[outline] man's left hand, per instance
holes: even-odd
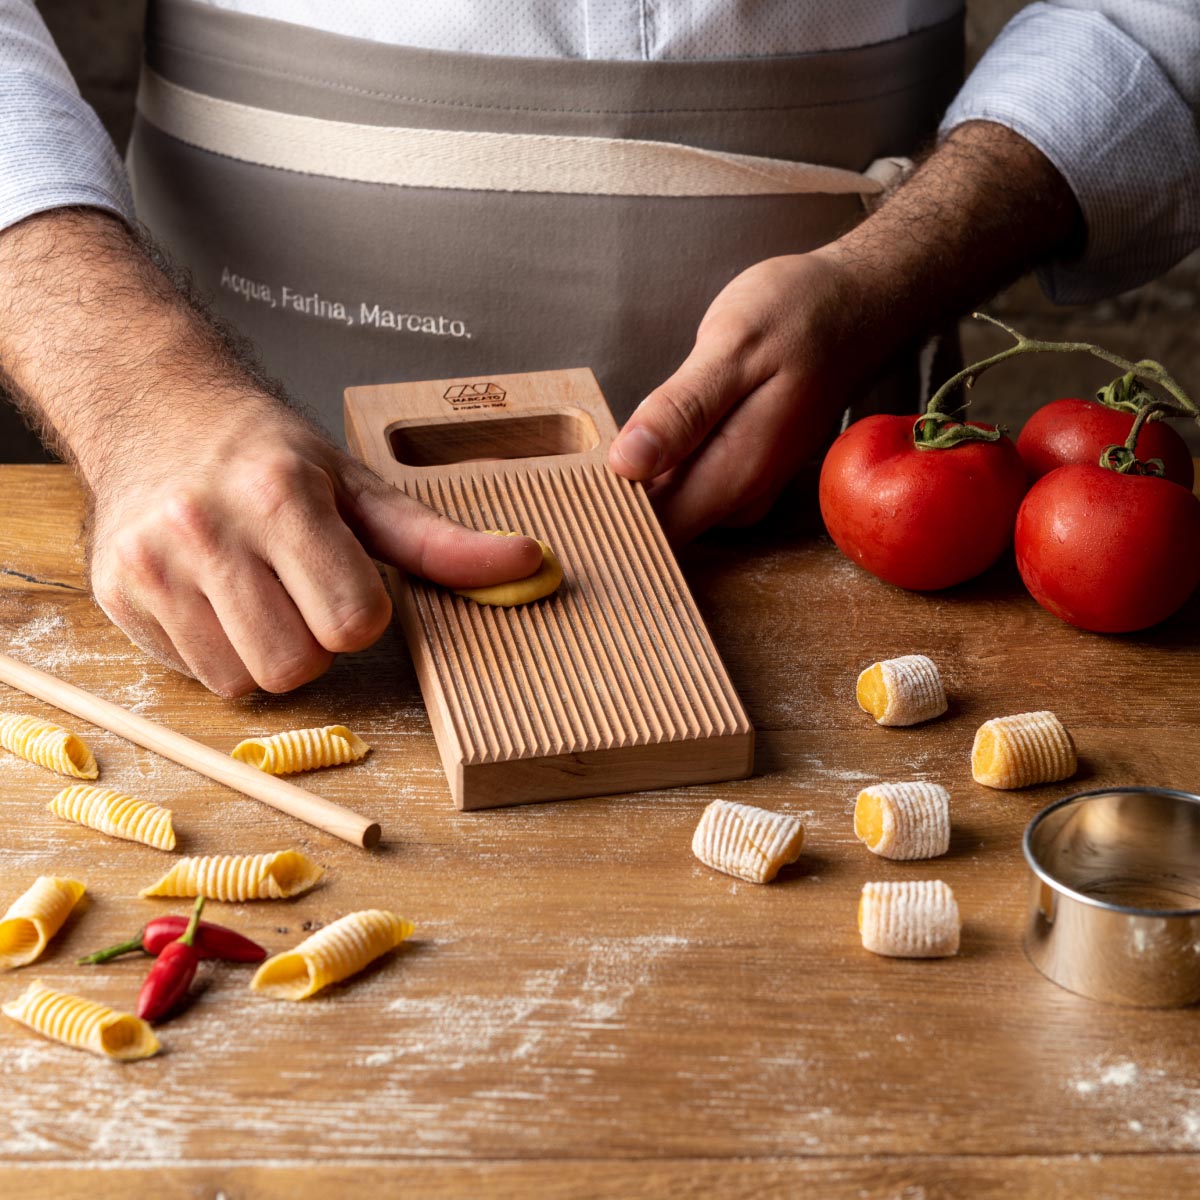
[[[875,359],[869,348],[852,346],[863,330],[849,275],[841,264],[818,252],[762,260],[736,277],[714,300],[700,324],[693,349],[679,369],[645,399],[623,429],[610,451],[609,464],[621,476],[646,482],[669,538],[684,542],[715,524],[749,524],[763,517],[803,462],[815,456]]]

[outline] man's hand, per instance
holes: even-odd
[[[683,542],[716,523],[747,523],[764,515],[798,467],[818,451],[840,413],[897,352],[918,342],[1055,251],[1068,254],[1084,235],[1079,207],[1063,177],[1035,147],[1008,129],[986,121],[959,126],[885,204],[849,233],[816,252],[766,260],[741,273],[717,296],[700,324],[693,350],[679,369],[643,401],[611,448],[610,467],[627,478],[646,481],[669,536]]]
[[[534,573],[542,554],[535,540],[471,533],[399,492],[331,444],[279,401],[140,249],[120,223],[99,214],[58,212],[24,222],[0,236],[0,356],[6,384],[53,445],[74,461],[93,498],[89,557],[94,595],[103,609],[142,648],[224,695],[290,690],[323,673],[337,652],[363,649],[381,635],[390,618],[390,603],[370,555],[452,587],[483,586]]]
[[[800,465],[816,454],[875,362],[868,346],[855,346],[859,323],[853,275],[819,252],[764,260],[739,275],[715,298],[699,327],[694,348],[679,370],[647,397],[615,442],[609,464],[625,477],[651,481],[650,494],[670,539],[685,542],[713,524],[750,524],[764,516]]]
[[[91,584],[98,604],[140,647],[225,696],[237,696],[259,687],[272,692],[289,691],[325,672],[336,653],[364,649],[387,628],[392,607],[371,556],[452,587],[480,586],[532,574],[541,562],[541,550],[532,539],[498,538],[468,531],[399,492],[287,413],[249,405],[183,454],[159,455],[152,465],[111,459],[95,504],[91,535]]]

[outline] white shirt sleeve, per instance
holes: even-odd
[[[0,0],[0,229],[38,212],[65,206],[84,205],[106,209],[132,221],[133,201],[120,157],[94,111],[84,102],[32,0]]]
[[[1023,9],[1010,21],[969,78],[942,121],[941,134],[969,120],[988,120],[1007,126],[1038,147],[1064,176],[1080,204],[1087,228],[1086,246],[1076,259],[1050,262],[1037,273],[1046,295],[1058,304],[1082,303],[1127,290],[1159,275],[1200,244],[1200,137],[1195,116],[1200,105],[1200,6],[1193,0],[1046,0]]]

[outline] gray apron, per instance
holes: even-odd
[[[735,275],[764,258],[816,249],[863,217],[863,200],[854,192],[749,194],[689,194],[691,162],[665,168],[666,194],[608,194],[605,171],[637,190],[638,165],[619,156],[652,143],[709,166],[705,151],[727,156],[717,165],[753,178],[766,159],[860,172],[876,160],[910,153],[932,138],[940,115],[962,78],[962,17],[899,40],[859,49],[769,59],[675,62],[524,59],[417,50],[336,35],[178,0],[151,0],[142,88],[128,159],[138,214],[227,318],[256,342],[266,367],[335,434],[341,434],[342,391],[351,385],[591,366],[620,421],[685,359],[707,305]],[[899,364],[869,406],[916,407],[915,361]],[[433,185],[389,182],[389,153],[400,179],[417,151],[435,167]],[[282,154],[241,151],[233,131],[242,130]],[[578,155],[607,144],[608,160],[578,163]],[[516,190],[499,190],[523,172],[527,151],[536,161]],[[460,157],[447,166],[435,133]]]

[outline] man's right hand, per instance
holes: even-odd
[[[371,556],[452,587],[482,586],[530,575],[540,564],[540,547],[530,538],[497,538],[467,530],[399,492],[334,446],[263,389],[115,220],[90,211],[53,213],[24,222],[0,235],[0,359],[9,389],[54,445],[75,462],[94,499],[89,558],[95,599],[141,648],[226,696],[293,689],[326,671],[335,653],[366,648],[386,629],[392,607]]]
[[[335,653],[364,649],[384,633],[391,615],[391,604],[371,556],[451,587],[474,587],[530,575],[541,562],[541,550],[533,539],[497,538],[465,529],[398,491],[285,412],[256,412],[248,405],[184,454],[162,455],[148,471],[144,463],[109,464],[96,499],[91,538],[91,580],[96,602],[139,646],[226,696],[238,696],[258,687],[271,692],[289,691],[325,672]]]

